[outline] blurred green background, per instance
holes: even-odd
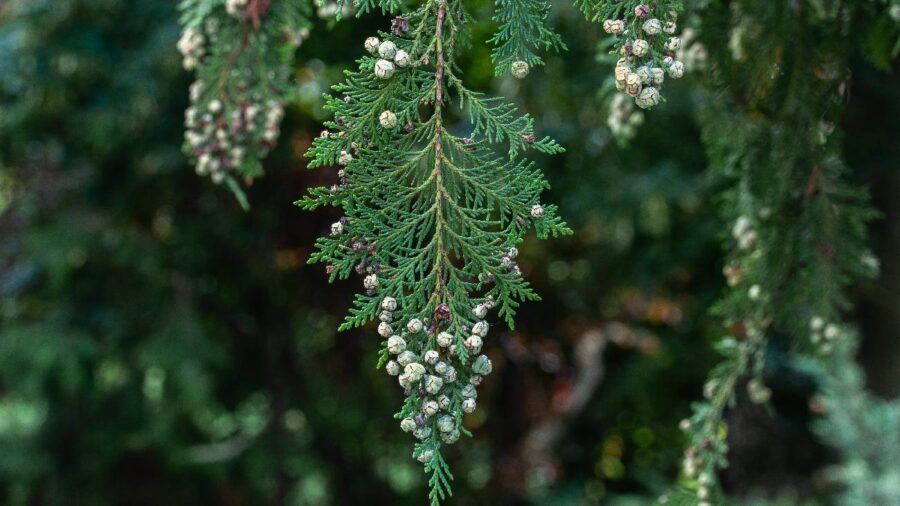
[[[180,68],[175,3],[133,0],[37,0],[0,3],[0,503],[15,505],[293,505],[424,504],[426,479],[411,457],[411,440],[391,417],[402,397],[393,380],[374,368],[378,340],[372,329],[335,333],[358,285],[347,281],[328,286],[322,267],[305,265],[315,238],[337,217],[329,212],[305,213],[291,205],[308,187],[335,180],[331,170],[306,171],[303,154],[325,118],[320,96],[361,53],[362,36],[387,25],[376,14],[336,24],[320,20],[297,54],[298,103],[288,112],[280,145],[265,162],[267,174],[247,191],[253,209],[244,213],[226,190],[196,176],[181,154],[182,122],[190,76]],[[683,441],[677,427],[717,358],[710,346],[723,329],[706,311],[723,289],[721,242],[728,227],[716,217],[716,196],[725,183],[710,175],[694,114],[693,77],[667,87],[668,102],[651,113],[630,142],[617,142],[606,125],[610,67],[596,58],[600,30],[561,4],[553,17],[569,48],[523,82],[493,78],[488,46],[478,43],[467,55],[465,73],[478,87],[511,96],[536,117],[538,132],[556,137],[569,152],[539,161],[554,186],[547,199],[557,203],[576,235],[544,244],[529,239],[522,248],[521,266],[545,301],[524,306],[516,330],[503,332],[485,346],[497,371],[483,385],[478,410],[465,420],[475,437],[455,446],[448,456],[456,474],[453,504],[648,504],[671,485],[677,474]],[[872,224],[874,247],[884,269],[880,280],[854,289],[855,321],[865,334],[861,358],[874,391],[889,398],[899,394],[900,264],[900,173],[900,88],[896,74],[886,74],[857,58],[853,91],[842,126],[848,131],[844,151],[855,181],[872,185],[874,203],[884,216]],[[808,429],[815,386],[792,366],[785,351],[773,348],[767,379],[774,392],[774,412],[741,404],[732,414],[732,467],[723,475],[728,492],[750,504],[759,499],[787,505],[828,498],[823,472],[834,457]],[[491,5],[481,0],[471,6],[485,18]],[[485,40],[491,26],[476,26],[476,40]]]

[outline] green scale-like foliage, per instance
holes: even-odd
[[[641,0],[622,0],[618,1],[604,0],[574,0],[573,5],[582,12],[589,21],[596,22],[602,22],[609,19],[625,19],[632,33],[638,33],[640,20],[634,16],[635,8],[643,5],[650,8],[651,13],[655,11],[665,15],[673,15],[673,11],[680,12],[684,8],[682,0],[664,0],[652,2],[648,2]]]
[[[514,264],[515,247],[530,229],[540,238],[570,234],[553,205],[541,205],[540,194],[549,186],[543,176],[522,154],[530,148],[553,155],[563,149],[550,138],[535,139],[532,119],[505,101],[468,89],[455,62],[462,41],[468,41],[468,15],[461,2],[430,1],[406,18],[411,30],[402,35],[382,34],[382,38],[411,55],[411,64],[384,78],[374,74],[379,57],[362,57],[357,71],[346,73],[346,81],[333,87],[337,95],[326,97],[327,107],[336,117],[310,149],[311,167],[343,165],[337,186],[314,189],[297,204],[309,210],[326,204],[342,208],[344,215],[331,234],[320,238],[311,262],[327,263],[332,280],[346,278],[355,271],[377,281],[377,287],[368,282],[366,293],[359,294],[342,328],[360,327],[379,317],[385,297],[395,298],[398,307],[383,321],[395,326],[392,330],[428,369],[426,376],[440,376],[434,365],[423,362],[425,350],[440,351],[440,361],[456,370],[457,378],[446,382],[440,392],[450,403],[424,421],[423,403],[436,398],[418,381],[406,388],[407,398],[396,418],[419,418],[419,427],[431,430],[415,447],[414,454],[431,474],[431,499],[434,504],[449,494],[451,474],[440,450],[443,438],[435,423],[440,416],[453,416],[455,430],[462,432],[463,402],[480,377],[471,367],[480,348],[463,344],[481,319],[474,310],[479,304],[497,308],[499,317],[512,327],[515,311],[522,301],[539,299]],[[522,54],[514,46],[536,40],[508,41],[497,63],[502,66],[510,54]],[[469,123],[447,128],[451,106],[468,118]],[[449,346],[440,347],[436,338],[442,331],[454,336]],[[414,318],[424,322],[424,331],[411,331],[405,325]],[[389,362],[388,341],[384,341],[378,366]],[[535,21],[543,22],[546,11],[533,11]],[[381,116],[387,110],[393,116],[388,122]],[[465,137],[455,132],[467,130]]]
[[[494,19],[499,25],[498,31],[489,42],[497,45],[492,53],[496,74],[501,75],[509,71],[513,61],[523,61],[530,65],[539,65],[544,62],[538,53],[539,50],[561,50],[566,48],[560,37],[546,23],[550,10],[549,3],[536,0],[497,0]]]

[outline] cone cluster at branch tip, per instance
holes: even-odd
[[[373,55],[379,57],[374,66],[374,72],[376,76],[382,79],[390,79],[397,68],[404,68],[412,65],[412,60],[407,51],[398,48],[394,42],[388,40],[384,41],[380,41],[378,37],[371,36],[367,38],[364,43],[365,50]]]
[[[414,414],[404,417],[400,423],[401,429],[414,435],[418,440],[425,441],[435,435],[445,444],[453,444],[459,439],[461,419],[453,414],[455,406],[465,413],[471,413],[476,409],[477,387],[485,376],[492,372],[493,367],[489,357],[480,354],[483,341],[489,330],[489,324],[482,319],[494,305],[493,299],[489,297],[472,309],[472,315],[479,319],[471,329],[471,334],[461,345],[466,351],[466,359],[462,359],[459,338],[446,331],[437,331],[443,320],[431,321],[428,326],[421,318],[412,318],[394,328],[391,324],[398,309],[398,301],[393,297],[387,296],[381,300],[378,333],[386,339],[385,344],[388,354],[395,356],[386,362],[384,368],[389,375],[395,376],[408,397],[412,397],[417,407]],[[427,449],[415,456],[420,461],[427,464],[433,456],[433,450]],[[467,379],[467,383],[459,385],[460,369],[463,377]],[[413,349],[409,349],[412,343],[419,343]]]
[[[310,34],[301,10],[283,3],[274,5],[254,0],[229,0],[222,2],[181,2],[183,30],[177,45],[184,69],[194,72],[197,77],[190,89],[190,104],[185,113],[185,139],[183,149],[199,175],[209,176],[214,183],[230,182],[229,188],[242,199],[243,193],[235,182],[241,180],[248,182],[263,173],[261,161],[273,148],[278,138],[292,75],[293,50]],[[272,39],[272,33],[288,36]]]
[[[661,97],[659,90],[665,80],[666,74],[673,79],[679,79],[684,75],[685,69],[683,62],[677,60],[677,51],[681,49],[682,42],[680,38],[674,35],[677,30],[677,13],[673,11],[665,11],[655,3],[637,5],[633,12],[623,12],[624,19],[608,19],[603,22],[604,31],[618,38],[617,46],[620,58],[617,62],[615,70],[615,80],[617,89],[633,97],[636,105],[643,109],[650,109],[659,103]]]
[[[247,147],[263,154],[272,148],[279,134],[280,124],[284,114],[283,107],[277,101],[227,103],[215,98],[205,102],[201,99],[205,93],[206,82],[198,80],[191,87],[191,100],[193,104],[185,111],[185,138],[191,153],[198,160],[195,169],[198,175],[209,175],[214,183],[221,183],[225,178],[226,174],[235,170],[243,164]]]

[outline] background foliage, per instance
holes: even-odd
[[[0,5],[0,493],[4,504],[421,504],[425,481],[391,415],[400,399],[392,378],[372,368],[379,340],[370,329],[335,333],[357,284],[327,284],[322,267],[305,265],[316,236],[326,231],[337,215],[301,213],[291,203],[307,187],[332,184],[334,174],[304,170],[302,157],[325,117],[320,94],[361,54],[361,33],[375,33],[386,21],[373,14],[335,24],[319,18],[298,51],[296,78],[300,104],[288,110],[278,147],[264,162],[266,175],[247,190],[251,212],[243,212],[226,192],[197,177],[180,151],[189,76],[181,69],[176,8],[168,3],[123,0],[17,0]],[[456,471],[454,502],[459,504],[646,504],[665,492],[677,476],[684,440],[677,427],[717,357],[709,345],[721,335],[721,323],[707,309],[723,293],[723,255],[719,245],[730,224],[717,217],[717,196],[727,183],[710,170],[696,114],[705,106],[692,88],[693,77],[666,85],[666,102],[647,115],[631,142],[617,142],[606,127],[609,63],[596,60],[601,27],[587,24],[572,8],[556,5],[550,16],[569,51],[544,55],[547,64],[522,81],[494,77],[489,44],[474,44],[463,69],[471,85],[520,100],[536,120],[537,133],[557,138],[568,153],[538,160],[553,186],[549,196],[576,234],[548,244],[527,240],[521,250],[520,267],[545,300],[522,308],[516,330],[488,339],[487,349],[497,371],[481,386],[480,409],[465,421],[476,437],[447,456]],[[835,487],[835,474],[859,472],[848,463],[847,454],[824,445],[859,447],[850,464],[874,452],[886,477],[882,491],[896,491],[896,461],[854,431],[853,417],[823,417],[817,372],[772,349],[773,411],[742,403],[730,415],[731,468],[722,475],[727,492],[744,503],[858,503]],[[863,334],[860,362],[867,369],[870,389],[888,399],[900,393],[898,201],[900,89],[890,56],[854,49],[847,111],[839,121],[848,134],[840,142],[852,181],[869,186],[882,217],[869,225],[884,276],[850,291],[856,305],[850,319]],[[851,370],[824,387],[842,393],[861,377]],[[864,410],[879,420],[895,420],[896,407]],[[494,28],[474,26],[474,40],[486,40]],[[727,32],[710,35],[707,44],[727,44]]]

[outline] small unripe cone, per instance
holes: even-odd
[[[485,355],[479,355],[475,360],[472,366],[472,371],[479,375],[489,375],[492,371],[492,364],[489,358]]]
[[[388,338],[387,344],[387,348],[390,354],[401,354],[406,348],[406,342],[402,337],[394,335]]]
[[[439,432],[443,433],[452,431],[455,427],[455,422],[452,416],[446,415],[442,415],[437,419],[436,426]]]
[[[644,109],[649,109],[658,104],[659,100],[659,93],[654,87],[648,87],[643,89],[636,99],[635,102],[638,106]]]
[[[659,19],[650,19],[645,22],[642,27],[643,31],[649,35],[655,35],[659,34],[662,30],[662,25]]]
[[[642,86],[640,77],[636,73],[632,73],[627,76],[625,81],[626,87],[626,91],[629,95],[636,96],[641,92]]]
[[[430,365],[434,365],[438,362],[439,358],[439,353],[434,350],[427,350],[424,355],[424,361]]]
[[[411,351],[407,350],[399,354],[397,360],[400,365],[404,367],[412,363],[416,360],[416,354]]]
[[[376,76],[382,79],[389,79],[393,74],[395,70],[394,63],[384,59],[379,59],[375,64],[374,68],[374,72]]]
[[[396,45],[391,41],[384,41],[380,43],[378,49],[378,53],[382,58],[389,59],[393,59],[397,51]]]
[[[392,129],[396,127],[398,121],[396,115],[392,111],[386,110],[381,113],[379,117],[379,122],[382,128],[388,129]]]
[[[447,372],[442,376],[445,384],[447,384],[455,382],[457,378],[457,374],[456,369],[449,365]]]
[[[414,435],[417,439],[422,440],[428,439],[432,435],[432,428],[428,426],[424,426],[419,428],[414,431]]]
[[[467,350],[472,354],[476,354],[480,352],[483,344],[483,341],[481,337],[474,334],[465,340],[464,344]]]
[[[408,375],[412,384],[420,381],[427,371],[423,365],[416,362],[414,362],[406,365],[404,369],[404,373]]]
[[[646,66],[641,66],[636,70],[635,74],[640,78],[643,85],[646,85],[650,83],[651,77],[650,68]]]
[[[458,429],[454,429],[446,433],[441,433],[441,439],[444,443],[449,444],[453,444],[459,439],[460,435],[460,431]]]
[[[421,320],[417,318],[414,318],[407,323],[407,329],[409,332],[414,334],[422,331],[423,328],[423,324]]]
[[[681,48],[681,39],[677,37],[673,37],[668,39],[665,45],[665,49],[668,51],[675,51]]]
[[[398,50],[394,58],[395,63],[398,67],[403,68],[409,66],[412,62],[410,55],[404,50]]]
[[[622,35],[625,30],[625,22],[622,20],[618,20],[608,19],[603,22],[603,28],[605,32],[610,34],[617,35]]]
[[[383,310],[393,311],[397,309],[397,300],[392,297],[385,297],[382,301],[381,306]]]
[[[433,395],[439,393],[444,384],[443,379],[437,376],[430,375],[425,378],[425,387],[427,392]]]
[[[441,332],[436,339],[438,346],[446,348],[452,344],[454,339],[452,334],[445,332]]]
[[[385,366],[385,369],[388,374],[392,376],[397,376],[400,370],[400,366],[395,360],[389,360]]]
[[[380,42],[377,37],[370,37],[365,40],[364,46],[369,53],[373,54],[377,53],[379,48]]]
[[[648,54],[650,49],[649,43],[645,40],[641,39],[638,39],[633,42],[632,47],[632,51],[634,55],[638,57],[642,57]]]
[[[515,77],[519,79],[523,79],[528,75],[530,71],[530,67],[528,63],[524,61],[514,61],[511,65],[511,74]]]
[[[439,411],[439,406],[437,402],[433,400],[428,400],[423,405],[422,412],[426,414],[426,416],[433,416]]]

